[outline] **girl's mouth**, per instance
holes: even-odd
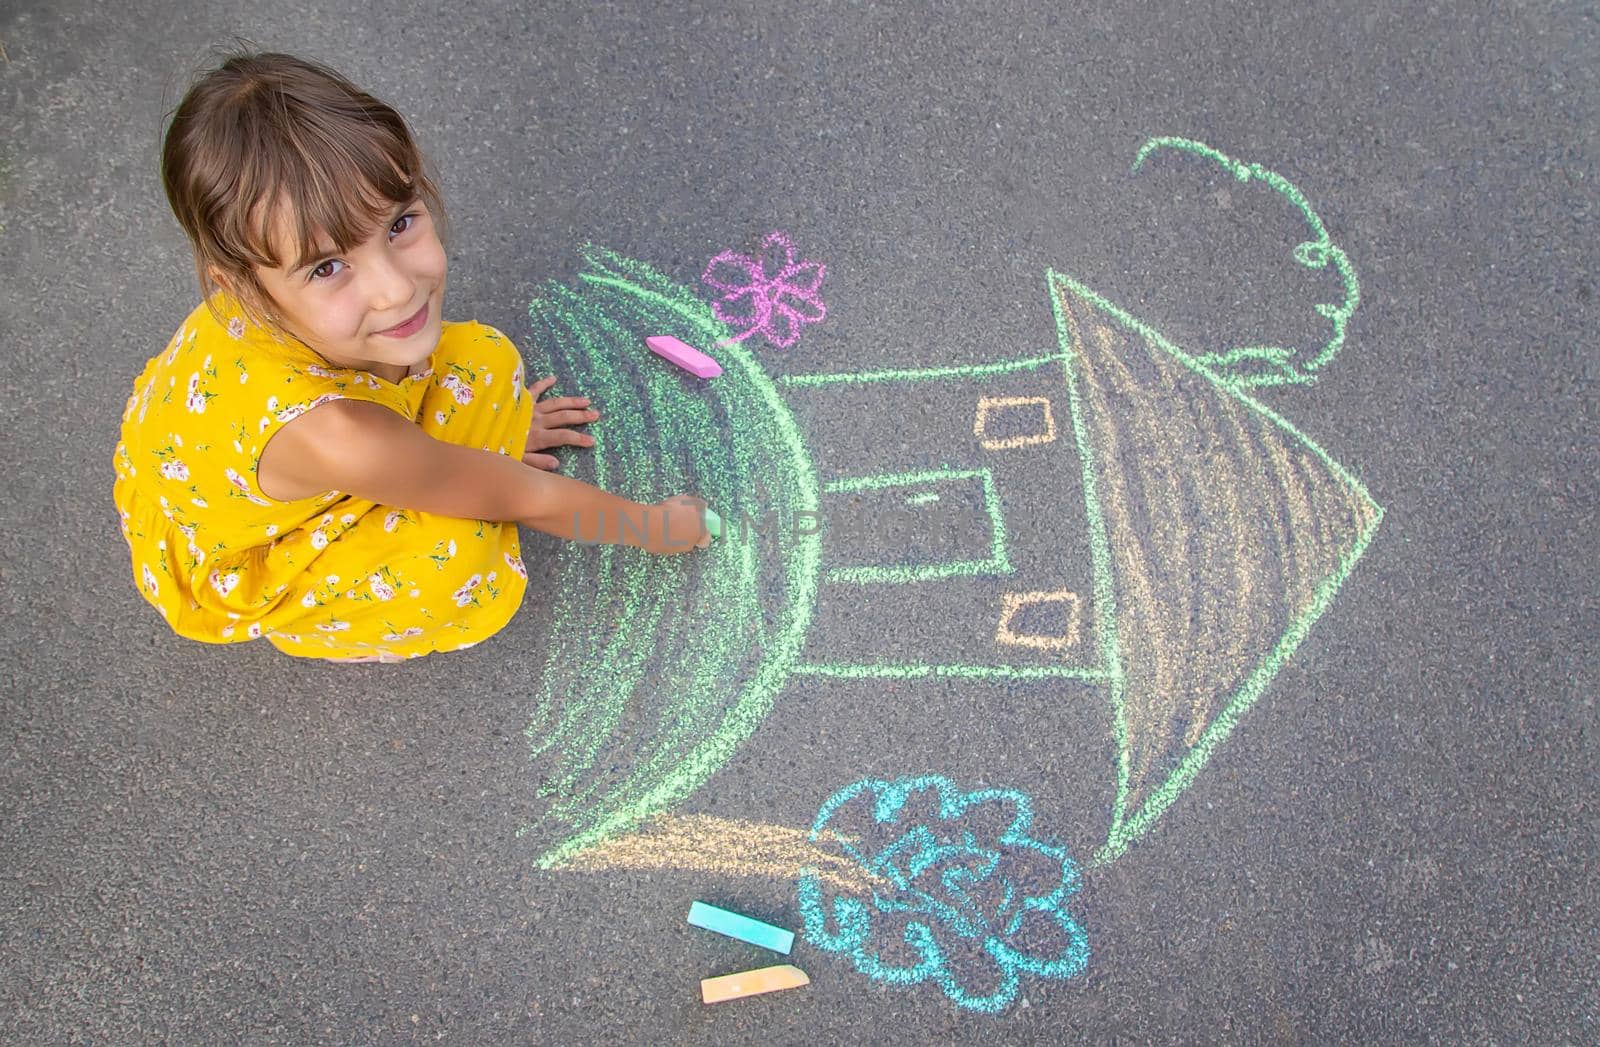
[[[416,333],[427,321],[429,314],[429,305],[425,302],[422,308],[408,320],[399,325],[377,332],[381,335],[398,338],[408,337]]]

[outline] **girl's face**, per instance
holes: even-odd
[[[277,305],[283,328],[335,366],[362,368],[395,383],[430,356],[441,337],[442,301],[447,272],[446,255],[424,202],[419,200],[393,207],[367,240],[344,254],[336,254],[325,240],[318,244],[317,260],[297,269],[293,260],[281,269],[257,268],[258,279]],[[286,208],[279,207],[275,217],[274,244],[294,244],[294,234]],[[279,257],[297,258],[297,251],[280,252]]]

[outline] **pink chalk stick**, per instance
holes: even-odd
[[[703,378],[712,378],[722,374],[722,368],[714,359],[672,336],[659,335],[645,338],[646,344],[650,350],[696,375]]]

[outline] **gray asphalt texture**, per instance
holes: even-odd
[[[0,469],[0,603],[4,706],[0,793],[0,1037],[9,1042],[912,1043],[957,1041],[1592,1042],[1600,1040],[1596,678],[1595,173],[1597,30],[1594,5],[1113,3],[940,5],[376,4],[9,1],[0,6]],[[261,643],[211,647],[175,638],[136,593],[109,497],[117,420],[132,379],[197,301],[189,255],[156,178],[161,121],[211,46],[235,35],[332,64],[406,114],[442,175],[453,231],[447,319],[481,319],[526,342],[528,301],[542,280],[571,280],[583,241],[602,243],[692,285],[707,258],[781,228],[827,267],[828,319],[768,363],[775,374],[980,361],[1055,344],[1043,271],[1067,271],[1189,349],[1316,338],[1326,279],[1286,264],[1297,224],[1270,195],[1175,157],[1129,173],[1146,137],[1181,134],[1280,172],[1303,190],[1358,268],[1364,294],[1344,351],[1317,385],[1263,396],[1361,478],[1388,516],[1329,612],[1188,792],[1126,856],[1089,876],[1072,909],[1091,935],[1088,971],[1072,981],[1025,980],[1017,1003],[995,1017],[962,1012],[931,987],[885,988],[801,941],[793,958],[814,980],[802,990],[705,1009],[697,979],[770,962],[757,951],[683,925],[697,897],[798,928],[794,883],[674,872],[538,872],[540,800],[523,733],[549,635],[550,541],[525,543],[533,584],[519,617],[490,643],[402,666],[326,666],[285,658]],[[1104,717],[1017,684],[794,681],[759,730],[681,810],[807,826],[830,792],[861,777],[931,773],[1019,788],[1084,860],[1107,813],[1073,808],[1111,764]],[[808,422],[880,466],[916,442],[917,420],[971,410],[932,389],[895,412],[846,407]]]

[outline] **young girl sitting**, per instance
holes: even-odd
[[[646,507],[555,472],[555,445],[591,446],[594,439],[573,429],[599,417],[584,397],[539,399],[557,380],[549,376],[525,389],[521,356],[506,336],[486,324],[442,320],[446,273],[440,196],[402,117],[329,69],[282,54],[240,54],[195,82],[175,111],[163,145],[162,176],[171,207],[192,244],[203,300],[138,377],[123,417],[113,492],[140,591],[180,635],[219,644],[263,637],[286,654],[349,661],[388,661],[471,646],[499,630],[518,608],[526,585],[516,523],[558,536],[630,544],[661,554],[707,547],[702,500],[680,496]]]

